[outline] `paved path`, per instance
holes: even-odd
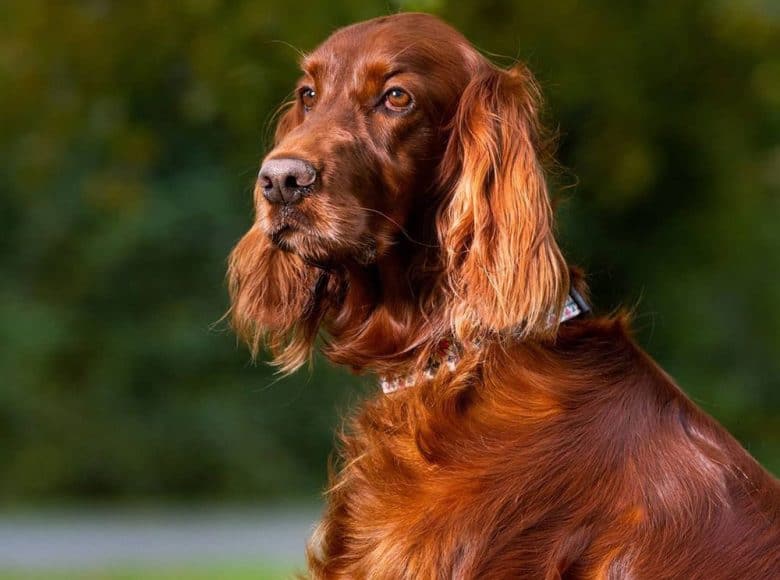
[[[305,541],[320,512],[317,507],[265,510],[252,508],[171,510],[75,511],[42,512],[18,514],[0,514],[0,569],[22,569],[37,570],[71,568],[94,568],[119,565],[189,564],[200,561],[266,562],[270,564],[291,565],[302,563]]]

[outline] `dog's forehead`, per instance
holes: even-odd
[[[451,60],[454,55],[462,55],[470,45],[461,34],[444,22],[430,15],[413,13],[383,17],[355,24],[339,30],[334,33],[302,61],[302,69],[314,76],[340,77],[346,74],[353,75],[362,68],[365,73],[385,73],[401,68],[414,72],[416,68],[424,68],[433,63]]]

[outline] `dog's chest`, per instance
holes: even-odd
[[[521,432],[506,444],[489,435],[444,439],[435,433],[428,441],[420,431],[405,433],[400,429],[381,431],[374,422],[369,431],[365,425],[343,441],[344,467],[328,492],[329,508],[312,542],[312,564],[327,571],[318,577],[425,578],[456,578],[553,577],[571,565],[585,550],[589,542],[589,529],[579,524],[580,515],[569,509],[571,490],[523,465],[530,458],[519,452],[523,444]]]

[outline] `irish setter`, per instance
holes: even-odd
[[[229,263],[232,325],[255,352],[266,344],[281,372],[290,373],[309,359],[319,335],[324,356],[355,371],[376,373],[385,389],[363,405],[342,434],[339,463],[327,492],[327,509],[307,551],[310,573],[316,578],[424,579],[455,578],[780,579],[780,485],[721,426],[695,406],[631,337],[627,316],[597,317],[586,312],[582,278],[568,266],[554,239],[553,213],[545,178],[545,135],[539,121],[540,93],[529,71],[520,64],[505,71],[488,62],[460,33],[428,14],[398,14],[342,28],[304,59],[296,94],[279,119],[274,148],[263,161],[255,191],[256,221],[232,252]]]

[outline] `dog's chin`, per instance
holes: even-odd
[[[348,262],[356,262],[363,265],[368,265],[376,261],[377,254],[375,242],[367,236],[360,237],[360,241],[346,244],[335,242],[315,232],[285,225],[272,232],[269,236],[273,244],[282,251],[297,255],[306,263],[324,269],[332,269]]]
[[[278,248],[286,252],[292,253],[296,253],[296,244],[294,239],[295,235],[295,231],[292,227],[285,225],[268,233],[271,242]]]

